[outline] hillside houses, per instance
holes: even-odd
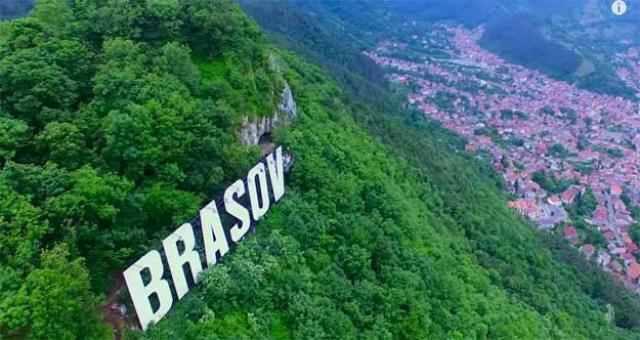
[[[382,43],[376,50],[365,53],[373,60],[388,69],[392,81],[410,86],[415,89],[408,97],[409,103],[467,140],[466,150],[473,153],[483,152],[496,170],[502,173],[509,190],[515,197],[509,206],[534,222],[542,229],[553,229],[567,224],[569,217],[565,208],[575,203],[578,197],[589,187],[598,202],[592,216],[584,221],[602,234],[607,246],[602,248],[592,244],[581,244],[579,233],[565,227],[561,232],[568,241],[580,248],[583,253],[626,282],[637,286],[640,268],[635,259],[639,247],[629,238],[628,229],[634,222],[629,209],[620,197],[625,193],[637,204],[640,198],[640,106],[632,101],[582,90],[571,84],[555,80],[537,71],[512,64],[481,48],[477,42],[483,33],[482,28],[473,30],[441,25],[424,37],[415,40],[426,46],[431,43],[449,47],[449,58],[434,59],[425,54],[424,63],[397,58],[408,45],[389,41]],[[536,171],[550,172],[559,180],[574,183],[560,192],[550,194],[531,178]],[[640,91],[640,50],[630,50],[634,64],[619,72]]]

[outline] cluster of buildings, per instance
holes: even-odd
[[[390,79],[414,89],[407,100],[426,115],[466,138],[468,151],[482,153],[502,174],[515,199],[509,205],[536,223],[540,228],[557,230],[587,256],[632,288],[640,292],[640,265],[636,259],[640,254],[638,246],[630,237],[630,229],[635,223],[626,201],[637,205],[640,201],[640,106],[635,102],[622,98],[582,90],[571,84],[553,79],[535,70],[512,64],[479,46],[478,41],[482,36],[483,29],[468,30],[463,28],[440,25],[424,36],[414,36],[407,42],[384,41],[374,51],[365,52],[370,58],[390,71]],[[582,222],[606,240],[598,244],[588,243],[583,232],[575,228],[567,210],[589,188],[597,202],[597,208]],[[621,78],[640,91],[640,49],[631,49],[627,54],[635,57],[636,62],[618,72]],[[534,174],[542,172],[558,181],[570,184],[554,194],[544,189],[534,180]],[[421,59],[415,57],[415,50],[429,51],[430,47],[438,50],[438,57],[433,57],[426,51]],[[412,58],[401,57],[410,47]],[[448,56],[442,57],[443,49]]]
[[[619,66],[617,70],[617,75],[631,88],[635,90],[640,93],[640,48],[636,47],[631,47],[626,52],[616,55],[616,62]]]

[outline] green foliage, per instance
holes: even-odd
[[[69,168],[74,168],[83,163],[87,156],[85,139],[83,134],[77,126],[71,123],[61,122],[51,122],[45,126],[44,130],[36,137],[37,148],[48,154],[51,161]]]
[[[629,232],[630,236],[632,239],[636,244],[640,244],[640,225],[639,225],[636,223],[629,228],[630,231]]]
[[[486,48],[514,63],[521,64],[529,68],[536,69],[561,79],[565,79],[573,74],[580,65],[580,56],[570,49],[558,43],[546,39],[539,29],[540,23],[525,15],[518,15],[505,18],[501,17],[491,20],[480,42]]]
[[[27,140],[28,134],[28,125],[22,121],[10,118],[4,117],[0,115],[0,164],[10,160],[15,156],[16,150]]]
[[[89,275],[81,259],[71,260],[67,249],[63,244],[42,254],[41,267],[33,271],[26,276],[25,281],[19,291],[1,302],[0,324],[7,325],[13,330],[14,334],[33,339],[107,339],[110,335],[106,327],[99,324],[97,310],[98,300],[90,292]]]
[[[412,114],[411,119],[402,116],[395,118],[393,113],[405,113],[396,106],[392,98],[378,90],[384,86],[377,83],[361,84],[363,73],[356,67],[352,68],[357,75],[343,76],[343,69],[331,68],[348,93],[344,98],[357,122],[390,147],[394,155],[408,160],[424,178],[425,184],[413,184],[412,187],[432,188],[438,192],[434,195],[425,194],[422,199],[430,204],[430,210],[443,219],[435,223],[437,232],[452,231],[452,235],[462,235],[464,240],[458,239],[457,244],[466,245],[475,260],[490,273],[491,282],[509,292],[509,296],[531,306],[553,324],[549,335],[538,334],[538,338],[596,338],[635,337],[615,329],[612,334],[591,322],[600,323],[606,311],[602,301],[610,301],[616,310],[615,325],[630,328],[638,322],[634,312],[639,306],[632,294],[623,289],[595,266],[587,262],[563,241],[547,235],[536,235],[525,225],[515,219],[505,207],[504,197],[495,191],[500,188],[500,179],[484,164],[463,156],[464,143],[432,122],[425,121],[419,113]],[[335,9],[326,21],[335,20],[346,27],[358,27],[349,36],[361,36],[360,28],[375,26],[376,15],[372,15],[371,26],[354,22],[373,13],[377,3],[366,3],[347,20],[339,21],[343,11],[359,7],[336,2],[329,6],[322,2],[308,2],[304,4],[314,8],[308,12],[330,8]],[[256,17],[274,32],[285,30],[292,39],[299,37],[295,31],[305,29],[291,24],[289,20],[281,19],[288,24],[278,25],[278,15],[265,19],[265,13],[274,14],[280,4],[256,10],[252,1],[244,1],[253,11],[257,11]],[[333,112],[338,110],[334,101],[329,101],[320,94],[328,92],[315,69],[292,66],[297,71],[307,74],[306,79],[315,80],[318,85],[307,96],[298,89],[296,95],[316,98]],[[313,51],[319,47],[317,41],[333,40],[330,30],[325,36],[322,32],[286,44],[300,46]],[[288,7],[287,17],[294,17],[301,21],[309,20],[306,9]],[[337,60],[349,60],[340,54],[344,49],[334,53],[329,51],[323,55],[332,60],[322,62],[330,65]],[[478,323],[478,337],[488,334],[487,338],[495,338],[489,330],[494,323],[486,325]],[[527,338],[514,328],[504,327],[511,332],[506,338]],[[377,335],[384,337],[384,323],[376,323]],[[579,335],[574,331],[585,327],[590,329]],[[317,187],[304,187],[309,191],[327,184],[323,182]],[[323,117],[318,110],[314,110],[314,117]],[[453,331],[448,337],[463,336]],[[520,325],[524,331],[529,325]],[[448,272],[457,272],[449,268]]]
[[[296,163],[288,181],[288,195],[257,227],[256,234],[242,243],[224,262],[205,273],[199,287],[177,304],[171,315],[146,333],[128,332],[129,339],[469,339],[623,339],[635,336],[629,329],[640,326],[640,306],[589,263],[572,262],[574,254],[533,231],[507,208],[500,177],[482,163],[463,153],[464,141],[414,112],[402,111],[384,83],[376,82],[381,71],[362,61],[359,50],[325,38],[323,31],[307,27],[300,49],[317,40],[316,48],[336,47],[306,55],[324,55],[341,88],[323,71],[277,49],[268,49],[257,26],[230,0],[73,1],[49,0],[39,4],[34,16],[10,22],[3,27],[0,43],[0,133],[0,213],[0,337],[80,339],[109,338],[99,318],[96,295],[107,290],[111,273],[122,270],[228,183],[244,173],[257,159],[259,151],[239,144],[236,134],[243,118],[271,114],[279,98],[283,78],[291,85],[300,109],[298,122],[273,136],[296,155]],[[303,16],[285,36],[300,37],[298,30],[309,17]],[[615,326],[603,318],[609,304],[615,309]]]
[[[578,119],[578,114],[574,109],[568,108],[563,108],[565,107],[559,109],[562,114],[564,119],[568,121],[568,122],[575,125]]]
[[[590,142],[587,136],[583,135],[581,135],[578,137],[577,148],[578,150],[582,151],[587,149],[591,143]]]
[[[2,232],[0,235],[0,262],[4,266],[10,267],[17,273],[27,273],[37,263],[37,259],[42,240],[48,231],[49,227],[47,223],[43,220],[42,211],[30,204],[27,199],[0,182],[0,225]]]
[[[557,143],[552,145],[548,152],[551,156],[559,158],[565,158],[569,157],[570,153],[562,144]]]
[[[255,54],[253,42],[261,35],[257,26],[247,18],[237,5],[227,0],[190,0],[184,2],[184,32],[182,36],[186,37],[195,50],[212,57],[221,55],[224,50],[230,48],[242,53],[247,53],[247,58]]]
[[[558,194],[568,189],[572,185],[576,182],[568,180],[556,178],[553,174],[549,174],[543,171],[537,171],[532,174],[532,180],[541,186],[545,190],[551,193]]]
[[[624,153],[621,149],[617,148],[608,148],[607,151],[607,153],[610,157],[615,158],[622,158],[624,157]]]
[[[591,188],[587,188],[584,193],[580,194],[576,199],[575,203],[569,208],[570,212],[574,212],[575,215],[582,218],[590,218],[597,206],[597,201],[595,197]]]
[[[349,115],[361,116],[342,100],[347,100],[318,69],[285,55],[289,67],[287,76],[304,111],[294,127],[278,134],[277,138],[298,156],[289,181],[287,198],[258,226],[257,235],[244,242],[225,262],[206,273],[201,283],[170,316],[145,334],[131,334],[132,339],[202,338],[204,333],[215,332],[216,338],[305,338],[348,339],[481,338],[560,339],[624,338],[625,332],[607,326],[599,304],[588,289],[576,288],[574,269],[555,261],[539,237],[508,210],[496,188],[470,159],[454,156],[432,135],[426,138],[419,135],[445,132],[437,129],[422,129],[422,122],[412,127],[392,119],[381,118],[372,111],[360,113],[377,121],[387,146],[381,145],[366,134]],[[616,310],[628,317],[637,305],[616,300]],[[597,279],[610,284],[608,277],[587,264],[581,265],[600,274]],[[618,297],[598,290],[598,298],[614,301]],[[593,278],[580,276],[580,285],[595,285]],[[408,163],[397,158],[398,154],[410,159]],[[470,200],[473,195],[483,196],[482,200]],[[564,247],[557,252],[574,251]]]
[[[621,196],[622,200],[628,208],[630,212],[633,219],[637,221],[640,219],[640,208],[632,200],[629,196],[625,190]],[[640,224],[636,223],[629,227],[629,234],[632,239],[636,244],[640,244]]]
[[[243,118],[273,114],[283,83],[270,63],[269,53],[258,29],[231,0],[201,1],[41,0],[29,17],[3,23],[0,36],[0,239],[0,338],[19,336],[44,339],[46,327],[51,329],[50,338],[73,339],[99,338],[102,334],[94,293],[106,292],[114,272],[120,271],[175,226],[192,216],[206,199],[244,171],[258,158],[257,150],[239,144],[236,134]],[[227,66],[225,74],[201,74],[200,65],[214,64],[213,55],[234,61]],[[209,89],[211,83],[229,83],[235,85],[232,91],[213,94]],[[54,250],[60,242],[67,244],[68,250]]]

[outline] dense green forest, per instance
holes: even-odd
[[[206,274],[200,283],[166,318],[146,332],[129,331],[125,338],[140,339],[637,339],[640,325],[639,301],[559,239],[537,233],[507,208],[499,177],[485,164],[463,153],[464,141],[403,108],[373,66],[351,68],[359,48],[336,41],[340,31],[314,29],[319,22],[298,11],[299,26],[291,25],[276,38],[287,45],[271,45],[260,29],[232,0],[123,1],[119,0],[41,0],[29,17],[0,23],[0,339],[107,339],[112,337],[99,308],[116,275],[251,166],[260,156],[259,148],[240,145],[237,132],[243,118],[268,115],[275,109],[284,80],[291,86],[300,110],[297,122],[274,133],[275,140],[290,149],[297,159],[288,181],[287,196],[257,227],[257,232]],[[285,50],[284,46],[295,46],[309,60]],[[312,65],[322,58],[324,67]],[[354,31],[353,40],[365,34]],[[333,52],[320,50],[334,45]]]
[[[480,43],[497,54],[504,56],[515,63],[526,65],[531,68],[550,74],[557,78],[568,78],[579,68],[581,59],[579,55],[570,49],[560,44],[547,40],[540,31],[541,22],[537,22],[526,16],[521,15],[502,20],[493,21],[488,25]]]
[[[229,1],[190,1],[158,2],[130,1],[50,1],[40,1],[30,17],[3,23],[0,29],[0,229],[0,337],[51,339],[98,338],[107,331],[96,311],[100,296],[110,287],[112,274],[120,272],[180,222],[193,215],[203,202],[248,168],[259,157],[259,149],[240,146],[235,133],[243,117],[272,112],[282,84],[272,67],[257,26]]]

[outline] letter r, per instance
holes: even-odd
[[[199,273],[203,270],[200,256],[195,248],[196,244],[193,228],[190,223],[185,223],[173,233],[162,241],[171,274],[179,301],[189,290],[186,274],[183,268],[184,264],[189,264],[193,280],[197,283]],[[184,250],[181,254],[178,248],[178,242],[182,242],[184,246]]]

